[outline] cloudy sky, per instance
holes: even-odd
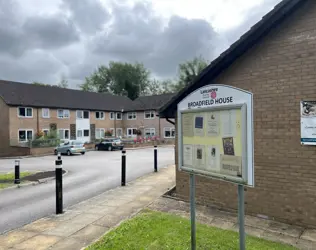
[[[148,0],[0,0],[0,79],[25,82],[41,81],[50,84],[56,84],[64,74],[73,88],[82,83],[85,76],[89,75],[99,64],[107,64],[110,60],[129,62],[139,61],[152,71],[153,77],[162,78],[175,78],[177,71],[177,67],[179,63],[200,55],[210,60],[217,56],[277,4],[281,0]]]

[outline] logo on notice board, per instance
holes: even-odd
[[[207,99],[210,98],[215,99],[217,97],[217,93],[215,93],[219,90],[216,88],[213,88],[209,89],[201,90],[200,92],[202,95],[203,99]]]

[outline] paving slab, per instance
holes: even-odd
[[[316,249],[316,245],[315,242],[307,240],[301,239],[300,238],[297,242],[296,247],[301,250],[314,250]]]
[[[44,219],[40,219],[30,224],[26,225],[23,228],[22,226],[22,230],[30,231],[38,233],[42,232],[46,230],[53,229],[58,223],[58,222],[50,220],[47,218],[42,218]]]
[[[86,226],[86,224],[80,223],[73,223],[70,221],[66,221],[68,222],[62,222],[54,228],[49,230],[44,231],[43,234],[48,235],[58,236],[62,237],[66,237],[71,235],[75,233],[80,230]]]
[[[15,244],[19,244],[21,242],[30,238],[31,238],[36,235],[36,233],[22,230],[16,230],[3,235],[0,235],[0,246],[7,248],[14,246]]]
[[[290,245],[295,246],[298,239],[298,238],[287,235],[281,234],[282,233],[277,233],[269,231],[264,231],[264,234],[263,232],[262,237],[266,239],[271,241],[278,242],[285,244],[289,244]]]
[[[304,228],[283,223],[275,221],[270,221],[269,226],[268,224],[267,230],[274,232],[279,233],[298,238],[303,233],[304,229]]]
[[[81,241],[85,243],[89,243],[94,241],[106,233],[109,229],[109,228],[97,225],[94,225],[90,224],[81,230],[71,236],[71,238],[74,238]]]
[[[61,239],[62,238],[55,236],[41,235],[37,235],[33,237],[14,246],[15,249],[24,250],[45,250],[56,243],[57,241]]]
[[[315,250],[316,248],[316,230],[314,229],[306,229],[301,236],[301,239],[307,240],[315,242]]]
[[[76,238],[65,238],[59,241],[48,249],[51,250],[79,250],[89,245],[87,244],[89,243],[82,242],[84,241],[79,240]]]

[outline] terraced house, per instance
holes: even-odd
[[[16,154],[22,144],[30,140],[34,139],[39,132],[47,134],[52,130],[57,131],[58,138],[63,139],[79,140],[83,142],[91,142],[104,136],[105,131],[110,130],[114,136],[131,137],[136,137],[136,131],[141,130],[143,136],[157,136],[162,139],[171,140],[175,137],[173,121],[169,122],[165,119],[160,119],[157,115],[156,111],[174,95],[168,94],[149,96],[143,96],[133,101],[126,97],[107,94],[96,93],[77,90],[46,86],[42,86],[23,83],[4,81],[0,81],[0,156]]]

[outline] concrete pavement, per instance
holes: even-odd
[[[89,152],[85,155],[67,156],[62,156],[63,164],[63,169],[68,170],[68,174],[63,179],[64,206],[66,208],[77,203],[95,196],[115,187],[120,186],[121,176],[121,151],[115,151],[111,152],[105,151],[95,151]],[[0,191],[0,233],[19,227],[55,212],[55,181],[49,181],[49,182],[37,185],[5,190]],[[153,161],[153,148],[147,149],[127,150],[126,156],[127,180],[128,182],[146,174],[154,172]],[[47,156],[45,157],[38,157],[21,159],[21,171],[51,170],[55,169],[54,161],[56,160],[56,156]],[[174,163],[174,147],[158,147],[158,166],[160,169]],[[14,164],[14,160],[0,160],[0,171],[8,172],[13,170]]]
[[[38,220],[21,228],[12,231],[0,236],[0,250],[8,249],[17,250],[44,250],[48,249],[59,250],[57,249],[77,250],[83,248],[99,238],[111,228],[117,225],[122,221],[134,215],[146,206],[155,200],[175,185],[175,171],[174,166],[169,166],[168,168],[160,169],[158,173],[153,173],[129,183],[124,187],[119,187],[73,206],[66,210],[64,214],[60,215],[54,215],[44,218]]]

